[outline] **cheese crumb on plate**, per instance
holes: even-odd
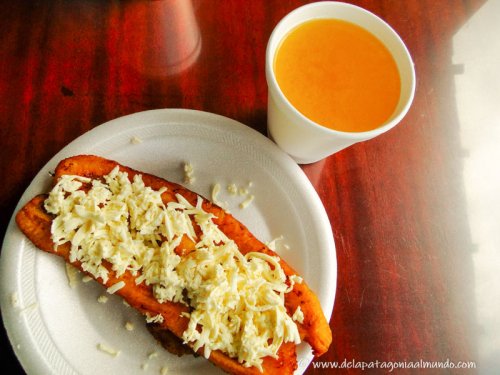
[[[99,343],[97,346],[97,348],[101,351],[114,357],[118,356],[120,353],[120,351],[113,348],[107,345],[108,344]]]
[[[189,162],[185,162],[183,167],[184,173],[184,182],[187,184],[192,184],[194,183],[196,179],[194,173],[194,169],[193,165]]]
[[[131,137],[130,142],[132,144],[137,145],[142,143],[143,141],[142,139],[136,136],[132,136],[134,137]]]
[[[100,295],[97,299],[98,302],[102,304],[106,303],[108,301],[108,297],[105,295]]]

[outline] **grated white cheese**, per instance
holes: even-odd
[[[120,281],[107,288],[107,292],[110,294],[113,294],[124,287],[126,285],[124,281]]]
[[[243,209],[247,208],[254,199],[256,197],[250,193],[249,189],[252,185],[253,187],[253,182],[249,181],[246,186],[239,186],[235,183],[231,183],[227,185],[227,189],[228,193],[232,196],[236,196],[237,195],[241,197],[245,197],[245,198],[239,205],[239,209]]]
[[[238,194],[241,196],[245,196],[249,194],[249,192],[248,188],[244,187],[240,187],[238,190]]]
[[[301,343],[296,323],[287,313],[284,303],[285,296],[301,278],[287,277],[279,263],[279,258],[256,252],[242,254],[235,243],[224,234],[213,221],[214,215],[203,210],[203,200],[200,196],[195,203],[191,203],[178,193],[176,200],[165,204],[161,199],[165,188],[157,191],[145,186],[140,174],[131,179],[117,167],[100,181],[76,176],[61,176],[45,203],[47,211],[55,215],[51,229],[52,239],[56,247],[70,241],[70,262],[81,262],[83,270],[104,282],[108,281],[108,271],[104,264],[109,261],[117,278],[129,271],[135,278],[136,284],[151,285],[154,295],[160,303],[167,301],[179,302],[190,306],[189,322],[182,339],[196,350],[203,348],[203,355],[208,358],[212,350],[221,350],[247,367],[254,366],[261,370],[263,358],[267,356],[276,357],[279,348],[283,342]],[[194,250],[182,257],[175,252],[185,237],[194,243]],[[108,292],[115,292],[126,284],[119,282],[108,288]],[[163,321],[163,316],[147,316],[146,321]],[[221,187],[217,183],[212,193],[215,202]],[[254,197],[247,197],[248,205]],[[84,184],[88,189],[82,190]]]
[[[66,276],[67,276],[69,286],[72,288],[76,287],[78,283],[78,275],[80,272],[79,270],[70,264],[69,263],[65,263]]]
[[[164,317],[160,314],[153,316],[152,316],[148,313],[146,313],[146,322],[149,323],[161,323],[164,321]]]
[[[10,297],[10,299],[12,307],[17,308],[19,307],[19,299],[18,294],[17,292],[13,292]]]
[[[104,295],[102,295],[98,297],[97,300],[99,303],[103,304],[107,302],[108,301],[108,297]]]
[[[284,240],[284,236],[283,235],[279,235],[281,236],[275,238],[269,242],[268,242],[265,244],[269,247],[268,248],[276,252],[277,250],[278,242],[280,242]]]
[[[124,326],[127,331],[133,331],[135,327],[133,323],[128,321],[127,321]]]
[[[301,324],[303,323],[304,319],[304,315],[302,311],[300,306],[298,306],[296,310],[292,316],[292,319],[297,322]]]
[[[94,279],[92,277],[88,275],[84,275],[82,278],[82,282],[87,283],[91,281],[92,280]]]
[[[211,197],[212,202],[220,207],[225,208],[227,208],[228,204],[224,201],[220,201],[218,197],[221,190],[221,185],[218,183],[216,183],[212,186]]]
[[[189,162],[185,162],[183,167],[184,173],[184,181],[186,184],[190,184],[194,183],[196,179],[194,175],[194,169],[193,165]]]
[[[167,375],[168,373],[168,368],[166,367],[162,367],[160,370],[160,375]]]
[[[140,144],[144,141],[142,139],[136,136],[134,136],[130,139],[130,143],[136,145]]]
[[[241,203],[240,203],[239,207],[242,209],[243,209],[247,208],[254,199],[255,198],[254,195],[248,195],[246,199]]]
[[[97,346],[98,349],[103,352],[110,355],[115,357],[119,355],[121,351],[117,350],[116,350],[105,344],[101,343],[100,342]]]
[[[158,352],[154,351],[150,353],[149,352],[148,359],[152,360],[151,359],[158,357]]]
[[[290,280],[292,284],[300,284],[304,281],[303,280],[300,276],[296,275],[292,275],[289,277],[289,281]]]
[[[236,184],[235,183],[231,183],[227,185],[227,190],[230,195],[236,195],[238,191],[238,188]]]

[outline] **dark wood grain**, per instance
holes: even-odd
[[[452,64],[451,36],[484,4],[482,0],[419,1],[368,0],[352,2],[381,16],[401,35],[414,59],[418,83],[414,104],[401,124],[386,134],[368,142],[355,145],[315,164],[303,167],[323,201],[331,222],[337,248],[338,282],[334,311],[331,321],[334,338],[330,351],[318,361],[477,361],[477,340],[474,313],[473,273],[471,253],[473,246],[467,226],[462,178],[461,149],[458,137],[453,78],[458,68]],[[236,119],[261,132],[266,133],[267,91],[264,69],[266,43],[273,28],[283,16],[306,1],[250,1],[228,0],[183,2],[177,1],[76,1],[1,1],[0,6],[0,144],[0,239],[4,233],[18,199],[40,168],[58,151],[81,134],[110,119],[140,111],[159,108],[190,108],[216,113]],[[174,57],[188,58],[198,32],[201,45],[199,56],[191,65],[179,63]],[[13,364],[17,363],[3,332],[0,352]],[[329,373],[334,370],[315,369],[311,365],[307,374]],[[360,369],[342,369],[340,373],[360,373]],[[9,374],[22,374],[18,364]],[[462,375],[476,370],[461,370]]]

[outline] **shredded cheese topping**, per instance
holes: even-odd
[[[172,301],[190,305],[189,324],[183,335],[184,343],[190,343],[194,350],[202,348],[204,356],[208,358],[212,350],[221,350],[247,367],[255,366],[262,371],[263,357],[270,356],[276,358],[279,347],[285,342],[301,343],[296,323],[288,314],[284,304],[285,294],[291,291],[295,283],[303,282],[298,276],[287,277],[279,263],[279,258],[256,252],[242,254],[233,240],[229,239],[213,221],[214,215],[202,209],[203,200],[200,196],[194,206],[178,193],[175,201],[164,204],[162,198],[165,188],[156,191],[144,185],[141,175],[135,175],[132,181],[117,167],[100,181],[72,175],[61,176],[45,202],[46,211],[55,215],[51,228],[52,239],[56,247],[70,241],[70,262],[81,261],[83,270],[106,282],[109,274],[103,262],[109,262],[119,278],[128,270],[135,278],[136,284],[151,285],[154,295],[159,302]],[[188,239],[195,245],[188,254],[181,257],[177,253],[183,239]],[[148,321],[163,322],[163,315],[147,316]],[[115,292],[122,286],[120,282],[112,286],[110,292]],[[295,320],[301,320],[300,313],[296,313]]]
[[[296,321],[300,323],[303,323],[304,317],[304,315],[302,311],[300,306],[298,306],[296,310],[292,316],[292,318],[295,322]]]
[[[109,294],[113,294],[115,293],[126,285],[124,281],[120,281],[115,284],[108,288],[107,287],[107,291]]]

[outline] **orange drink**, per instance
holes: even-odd
[[[277,50],[274,61],[274,70],[278,84],[285,96],[296,109],[314,122],[332,129],[350,132],[358,132],[371,130],[385,123],[393,113],[399,100],[400,92],[400,79],[396,62],[389,51],[380,40],[363,28],[350,22],[337,19],[317,19],[303,23],[292,30],[285,36]]]

